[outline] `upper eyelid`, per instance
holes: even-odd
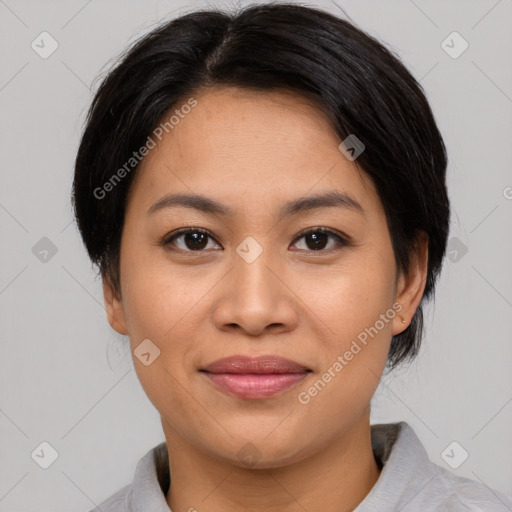
[[[348,237],[342,233],[336,230],[329,228],[318,226],[319,227],[306,228],[302,230],[296,235],[295,239],[299,238],[311,232],[322,232],[341,237],[339,238],[347,239]]]
[[[185,227],[172,232],[166,235],[163,239],[164,243],[172,239],[181,235],[186,234],[190,232],[199,232],[205,234],[211,238],[217,241],[215,237],[212,235],[210,231],[203,228],[197,228],[192,226],[190,227]]]

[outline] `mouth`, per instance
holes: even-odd
[[[243,356],[235,356],[215,361],[199,371],[218,388],[224,392],[242,399],[263,399],[271,397],[290,389],[306,378],[312,370],[298,363],[281,357],[271,356],[262,356],[254,358]]]

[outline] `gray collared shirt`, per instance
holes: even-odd
[[[417,512],[446,511],[453,512],[483,511],[512,512],[512,498],[492,489],[481,483],[458,476],[430,461],[422,444],[410,426],[405,422],[371,425],[372,446],[375,457],[382,470],[378,480],[365,498],[353,512]],[[170,482],[167,447],[165,442],[153,448],[138,462],[132,483],[123,488],[102,503],[90,512],[171,512],[165,498]]]

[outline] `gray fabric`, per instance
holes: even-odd
[[[428,512],[432,511],[455,512],[481,511],[512,512],[512,499],[478,482],[457,476],[446,469],[432,463],[417,436],[406,422],[371,425],[372,447],[376,460],[382,469],[379,479],[366,497],[353,512]],[[90,512],[171,512],[165,499],[170,480],[167,448],[165,442],[150,450],[138,463],[132,483],[121,489]]]

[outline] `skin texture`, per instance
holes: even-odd
[[[198,105],[178,123],[145,158],[130,191],[121,243],[121,293],[117,295],[104,278],[104,293],[109,322],[117,332],[129,335],[132,352],[145,339],[150,339],[162,352],[148,367],[134,357],[135,370],[148,397],[160,414],[169,452],[172,484],[166,500],[174,512],[192,509],[216,511],[350,511],[365,497],[380,475],[370,444],[369,403],[384,369],[392,336],[404,330],[419,304],[424,290],[427,258],[427,238],[419,237],[408,275],[398,274],[383,208],[370,178],[337,148],[341,141],[323,114],[300,96],[284,91],[260,92],[218,86],[193,95]],[[295,361],[313,370],[299,385],[264,400],[246,400],[221,392],[198,370],[218,359],[235,355],[278,355]],[[353,340],[396,303],[403,309],[305,406],[298,401],[298,393],[308,389],[349,348]],[[362,205],[364,213],[341,206],[314,209],[277,220],[276,211],[287,201],[331,190],[343,191]],[[214,215],[183,207],[173,207],[148,215],[147,210],[166,193],[203,194],[234,209],[233,216]],[[172,232],[183,227],[198,227],[211,233],[198,252],[183,235],[164,247],[163,241]],[[300,232],[306,228],[326,227],[349,239],[344,246],[330,235],[320,250]],[[263,252],[249,264],[235,250],[247,236],[254,237]],[[249,467],[237,454],[248,443],[254,444],[257,462]]]

